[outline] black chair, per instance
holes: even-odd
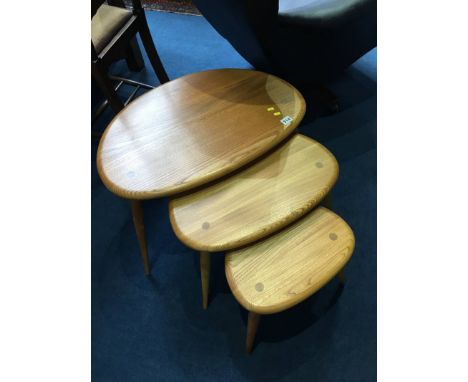
[[[107,99],[97,110],[94,119],[104,110],[108,103],[116,114],[136,95],[140,88],[152,89],[154,86],[123,78],[107,75],[110,64],[124,56],[131,69],[138,70],[144,66],[142,57],[136,41],[136,34],[139,33],[150,62],[161,84],[169,81],[168,77],[160,59],[151,36],[140,0],[132,0],[132,10],[126,9],[122,0],[108,0],[106,4],[103,0],[92,0],[91,19],[92,32],[91,45],[91,65],[92,75]],[[117,93],[118,88],[124,83],[134,86],[134,90],[126,101],[122,101]],[[117,86],[114,85],[113,81],[117,81]]]
[[[202,0],[193,0],[197,7],[218,32],[231,43],[238,52],[257,69],[277,74],[294,83],[302,82],[321,83],[330,80],[364,54],[376,46],[376,16],[377,0]]]

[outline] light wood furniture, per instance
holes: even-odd
[[[292,225],[267,239],[245,248],[228,253],[225,259],[225,270],[228,283],[236,299],[249,313],[246,347],[247,352],[251,352],[260,315],[281,312],[301,302],[313,294],[344,269],[353,252],[355,243],[353,232],[346,222],[337,215],[324,207],[319,207]],[[344,275],[340,274],[340,282],[344,282]]]
[[[222,252],[249,244],[281,229],[302,216],[320,203],[323,198],[328,195],[337,179],[339,170],[337,162],[332,153],[319,143],[298,133],[267,156],[241,171],[210,186],[193,193],[173,199],[169,204],[170,220],[177,237],[186,245],[201,252],[201,269],[206,269],[202,274],[202,285],[203,307],[207,308],[209,272],[209,252]]]
[[[191,74],[169,82],[143,95],[131,103],[114,118],[106,129],[100,142],[97,155],[97,168],[103,182],[108,189],[119,196],[136,201],[170,195],[191,189],[225,175],[259,157],[289,136],[301,121],[305,112],[305,102],[301,94],[288,83],[274,76],[256,71],[236,69],[219,69]],[[137,231],[143,234],[138,234],[142,248],[147,246],[140,239],[144,236],[143,214],[134,214],[135,226],[140,227]],[[142,253],[147,262],[146,248]]]

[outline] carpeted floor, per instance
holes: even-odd
[[[340,99],[342,111],[332,116],[317,117],[315,102],[303,91],[308,103],[308,112],[298,131],[322,142],[334,153],[340,164],[340,176],[333,193],[335,211],[348,221],[356,236],[356,250],[347,268],[347,284],[341,289],[334,280],[310,299],[291,310],[263,318],[257,337],[257,345],[251,357],[244,354],[246,315],[231,295],[224,276],[222,255],[215,257],[212,268],[210,308],[205,312],[201,307],[198,254],[179,243],[169,224],[166,199],[149,201],[144,204],[148,242],[153,276],[145,278],[131,218],[128,202],[112,195],[98,179],[93,156],[92,167],[92,375],[94,381],[326,381],[376,381],[376,65],[376,48],[353,65],[341,78],[330,85]],[[147,11],[150,28],[170,78],[205,69],[225,67],[250,67],[233,49],[202,17]],[[140,73],[129,73],[122,61],[112,69],[117,73],[154,83],[155,77],[147,61],[147,69]],[[101,127],[106,125],[112,115],[108,113],[100,121]]]

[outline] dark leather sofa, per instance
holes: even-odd
[[[197,7],[218,32],[231,43],[236,50],[257,69],[277,74],[293,82],[314,82],[323,83],[335,76],[376,45],[377,32],[376,18],[377,0],[193,0]]]

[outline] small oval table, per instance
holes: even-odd
[[[255,335],[261,315],[281,312],[301,302],[312,295],[338,274],[341,283],[345,283],[343,269],[354,251],[355,239],[353,232],[346,222],[333,212],[323,207],[318,207],[300,220],[275,235],[248,247],[228,253],[225,259],[225,270],[228,283],[235,298],[249,313],[246,343],[246,349],[249,354],[252,350]]]
[[[146,93],[131,103],[114,118],[106,129],[99,144],[97,155],[97,168],[104,185],[112,192],[123,198],[131,200],[133,217],[146,274],[150,272],[145,236],[141,200],[171,195],[197,187],[227,174],[257,158],[279,143],[295,130],[305,114],[305,102],[301,94],[291,85],[275,76],[256,71],[236,69],[220,69],[191,74],[166,83]]]

